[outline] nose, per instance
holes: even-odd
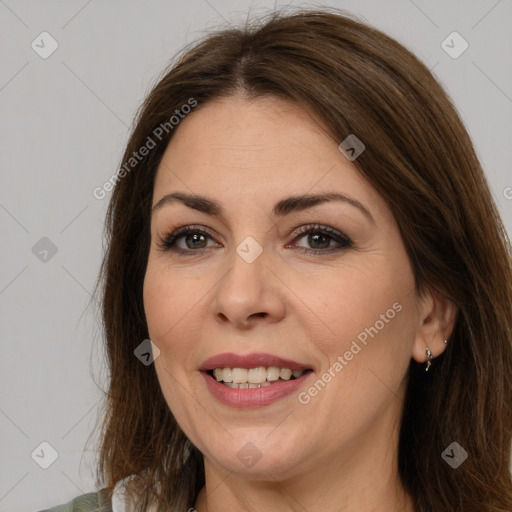
[[[286,315],[285,298],[285,287],[278,277],[278,273],[269,256],[264,251],[252,262],[234,250],[229,262],[229,269],[224,269],[224,275],[216,288],[213,302],[214,312],[219,322],[232,324],[235,329],[246,330],[261,324],[270,324],[280,321]]]

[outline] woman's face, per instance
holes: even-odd
[[[390,439],[397,438],[406,375],[421,320],[420,300],[416,294],[411,267],[396,223],[384,200],[361,176],[331,138],[298,107],[273,97],[250,101],[237,96],[203,105],[181,122],[164,155],[155,180],[151,226],[151,245],[144,285],[144,304],[150,337],[161,352],[154,364],[165,399],[184,432],[205,456],[205,464],[256,478],[285,477],[316,468],[351,467],[356,453],[366,450],[370,463],[377,450],[389,450]],[[190,231],[182,233],[163,250],[162,243],[184,226]],[[325,200],[306,201],[302,196],[325,196]],[[161,198],[179,192],[182,199]],[[293,378],[290,370],[307,370]],[[216,377],[243,382],[222,383]],[[206,369],[219,368],[212,377]]]

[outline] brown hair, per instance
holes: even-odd
[[[384,198],[397,220],[415,276],[418,293],[432,289],[450,299],[460,311],[445,353],[437,358],[428,374],[411,360],[399,445],[399,476],[413,497],[417,511],[512,511],[512,482],[509,468],[512,428],[512,275],[509,242],[469,136],[453,104],[424,64],[395,40],[338,9],[302,10],[289,14],[274,13],[242,28],[218,31],[186,48],[149,94],[140,109],[123,158],[126,163],[152,133],[193,97],[199,103],[191,115],[209,101],[239,93],[253,99],[269,95],[295,102],[320,119],[329,134],[339,143],[352,133],[364,142],[366,149],[353,164]],[[134,348],[149,337],[142,300],[142,289],[150,243],[150,216],[155,174],[174,129],[168,129],[160,143],[115,185],[106,218],[107,251],[100,272],[102,311],[110,376],[102,427],[98,480],[106,481],[108,493],[120,479],[134,474],[133,489],[141,495],[141,511],[157,494],[161,510],[183,511],[192,506],[204,480],[203,457],[182,432],[165,402],[153,365],[145,366],[134,356]],[[440,455],[455,440],[470,454],[466,461],[453,470]]]

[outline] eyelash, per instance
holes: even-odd
[[[306,225],[297,229],[294,234],[294,242],[306,235],[313,234],[318,234],[325,235],[340,244],[339,247],[321,250],[317,249],[311,249],[300,247],[298,249],[307,254],[316,255],[324,255],[350,248],[354,245],[350,238],[334,229],[327,226],[323,226],[318,224]],[[171,251],[180,254],[190,256],[203,253],[210,248],[192,249],[184,249],[176,247],[176,241],[186,235],[193,234],[199,234],[204,235],[213,239],[212,235],[206,229],[193,226],[187,226],[176,230],[159,241],[159,249],[165,252]]]

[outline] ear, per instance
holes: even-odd
[[[419,298],[419,323],[416,334],[415,341],[413,345],[412,356],[417,362],[422,363],[427,361],[426,349],[429,348],[432,354],[432,359],[438,356],[445,351],[447,345],[443,340],[448,340],[453,331],[458,311],[457,306],[443,295],[431,291],[427,291]]]

